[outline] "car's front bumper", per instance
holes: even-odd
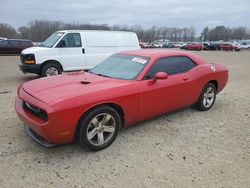
[[[30,128],[28,126],[24,125],[24,129],[27,135],[30,137],[35,141],[41,145],[45,147],[49,147],[48,148],[57,146],[58,145],[49,142],[35,132]]]
[[[28,65],[22,64],[20,61],[19,63],[19,68],[24,74],[28,73],[32,73],[39,74],[41,73],[41,64],[34,64]]]
[[[45,146],[48,145],[53,145],[69,143],[73,141],[74,139],[74,131],[70,125],[64,121],[59,116],[50,106],[45,103],[42,102],[31,96],[22,89],[20,89],[19,93],[20,93],[18,97],[16,97],[15,102],[15,109],[17,114],[20,119],[27,127],[26,131],[28,134],[30,136],[36,141],[41,144]],[[25,101],[46,111],[48,115],[48,121],[46,121],[38,117],[24,109],[23,105],[24,101]]]

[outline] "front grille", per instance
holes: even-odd
[[[23,104],[23,106],[24,110],[25,110],[39,118],[45,121],[48,121],[48,117],[46,112],[39,108],[34,106],[35,105],[33,105],[29,103],[24,101]]]

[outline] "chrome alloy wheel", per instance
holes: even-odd
[[[212,106],[215,99],[215,91],[213,87],[210,87],[206,88],[206,89],[203,95],[203,104],[206,108],[210,108]]]
[[[111,115],[107,113],[101,113],[103,114],[99,114],[93,118],[90,122],[87,127],[87,138],[90,143],[96,146],[100,146],[110,141],[112,138],[115,132],[116,127],[116,123],[114,117]]]
[[[49,67],[46,71],[46,76],[54,76],[59,74],[58,70],[54,67]]]

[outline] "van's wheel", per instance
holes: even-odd
[[[58,75],[62,73],[62,70],[60,66],[54,63],[49,63],[45,65],[44,65],[42,69],[41,74],[42,77],[46,77]]]
[[[103,149],[107,147],[112,144],[112,143],[116,138],[118,134],[119,130],[121,126],[121,120],[120,116],[117,111],[112,108],[108,106],[101,106],[96,108],[91,111],[84,117],[82,119],[79,124],[79,128],[77,134],[78,134],[78,138],[81,145],[81,146],[85,146],[89,149],[93,151],[98,151]]]
[[[216,97],[216,87],[211,83],[207,83],[204,87],[202,91],[198,101],[197,102],[194,107],[199,110],[204,111],[209,110],[214,104]]]

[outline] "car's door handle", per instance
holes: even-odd
[[[183,77],[183,80],[186,81],[190,78],[187,77]]]
[[[85,54],[85,50],[86,49],[82,48],[82,53]]]

